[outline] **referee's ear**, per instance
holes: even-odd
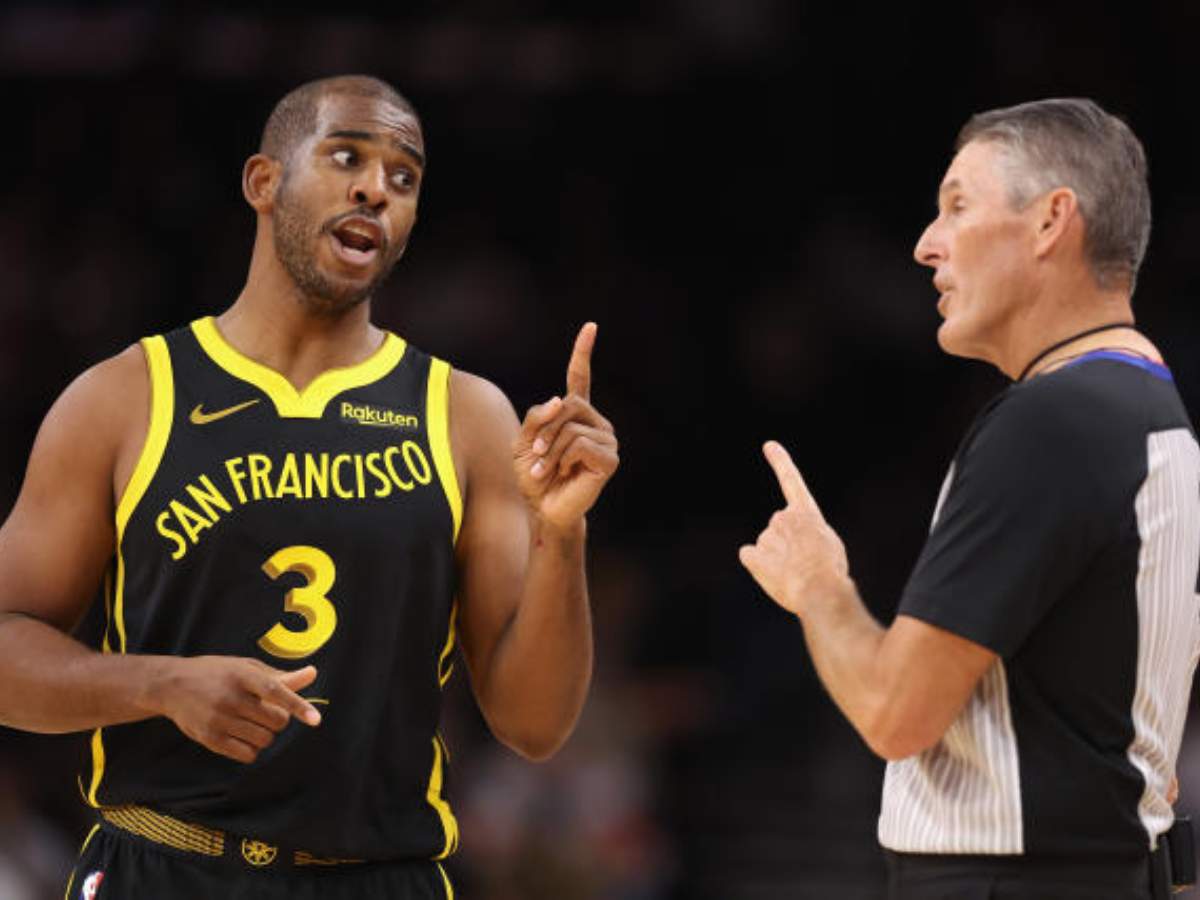
[[[1035,217],[1036,229],[1034,248],[1035,255],[1039,260],[1047,257],[1060,245],[1069,246],[1076,242],[1082,259],[1083,245],[1083,223],[1079,214],[1077,194],[1069,187],[1060,187],[1052,190],[1032,204]]]
[[[280,162],[262,153],[256,153],[248,158],[243,169],[242,184],[243,194],[248,204],[259,214],[268,214],[272,211],[275,195],[282,173],[282,166]]]

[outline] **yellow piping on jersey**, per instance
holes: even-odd
[[[321,373],[300,392],[284,376],[272,369],[245,356],[229,344],[220,333],[212,316],[193,321],[191,328],[202,348],[215,363],[231,375],[260,389],[272,400],[280,418],[321,418],[329,401],[344,391],[372,383],[387,375],[403,358],[407,345],[404,340],[389,332],[378,350],[362,362],[352,366],[331,369]]]
[[[109,636],[109,625],[115,621],[117,633],[117,652],[124,654],[126,650],[126,636],[124,618],[124,588],[125,568],[121,548],[125,529],[135,509],[145,493],[161,462],[169,438],[174,412],[174,392],[172,368],[169,351],[163,336],[143,338],[142,345],[146,358],[151,388],[151,408],[146,438],[128,484],[123,492],[116,509],[116,549],[115,596],[110,605],[108,597],[109,582],[106,578],[106,625],[102,648],[103,653],[114,652]],[[93,776],[87,799],[92,806],[100,806],[97,794],[104,773],[105,763],[102,729],[97,728],[93,734],[91,745],[93,760]]]
[[[452,513],[453,525],[453,540],[457,541],[462,519],[462,500],[452,454],[449,430],[449,385],[450,365],[442,360],[433,357],[428,377],[427,408],[426,412],[428,435],[436,469]]]
[[[102,653],[112,653],[110,635],[113,613],[113,585],[114,567],[110,564],[105,568],[104,583],[105,627],[102,637]]]
[[[102,729],[98,728],[93,731],[90,743],[93,763],[90,789],[84,793],[81,782],[80,788],[84,801],[93,806],[98,806],[96,795],[105,767],[105,753],[102,740]],[[112,598],[113,566],[106,567],[104,582],[105,624],[101,645],[101,652],[109,655],[112,651],[109,635],[111,629],[113,608]]]
[[[445,845],[443,851],[434,857],[435,861],[447,858],[457,849],[459,838],[458,823],[447,801],[441,796],[443,785],[443,754],[438,736],[436,734],[432,741],[434,754],[433,763],[427,793],[427,800],[437,813],[441,822],[445,836]]]
[[[441,876],[446,894],[446,900],[454,900],[454,893],[449,877],[440,863],[435,863]]]
[[[452,605],[450,613],[447,638],[444,646],[439,656],[437,669],[439,684],[443,689],[453,673],[453,661],[446,667],[446,662],[450,658],[455,646],[456,638],[456,623],[458,608],[457,600]]]
[[[91,841],[100,827],[98,823],[93,825],[84,840],[77,858],[81,859]],[[71,873],[64,896],[64,900],[69,900],[73,886],[76,873],[74,869]],[[444,871],[442,879],[446,878]]]

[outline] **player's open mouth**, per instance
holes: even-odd
[[[382,234],[378,226],[366,219],[354,218],[341,223],[330,232],[334,250],[338,258],[350,265],[358,267],[370,264],[378,254],[382,241]]]

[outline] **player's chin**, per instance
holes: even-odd
[[[311,312],[322,315],[335,316],[348,310],[370,299],[373,293],[376,282],[346,284],[327,277],[318,292],[305,295],[306,304]]]
[[[336,266],[331,266],[322,273],[325,290],[323,292],[326,301],[333,307],[341,309],[354,306],[370,298],[381,283],[385,280],[389,270],[381,266],[349,270]]]
[[[335,260],[323,267],[322,277],[330,286],[332,293],[349,296],[358,293],[369,293],[382,278],[384,274],[378,262],[361,266],[348,266]]]

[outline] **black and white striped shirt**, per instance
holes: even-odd
[[[957,453],[938,503],[932,528],[898,610],[992,649],[1000,658],[981,680],[966,707],[934,748],[887,767],[879,829],[880,842],[892,851],[946,854],[1020,854],[1080,857],[1144,855],[1173,821],[1166,794],[1174,772],[1200,640],[1197,576],[1200,559],[1200,449],[1169,372],[1159,365],[1121,353],[1097,350],[1053,372],[1012,386],[982,411]]]

